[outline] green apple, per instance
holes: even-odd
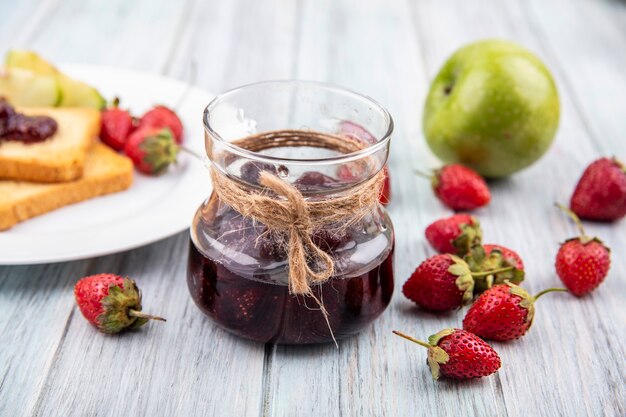
[[[559,119],[559,101],[557,89],[551,74],[539,58],[529,51],[512,42],[501,40],[483,40],[465,46],[456,51],[445,63],[432,83],[425,105],[423,119],[424,134],[432,151],[445,162],[460,162],[474,169],[485,177],[505,177],[527,167],[536,161],[547,151],[556,133]]]

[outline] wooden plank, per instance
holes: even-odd
[[[560,284],[554,273],[553,264],[558,242],[575,233],[569,222],[550,205],[554,201],[566,202],[582,169],[608,142],[594,141],[578,108],[575,104],[569,87],[570,63],[559,60],[546,45],[546,40],[537,37],[536,28],[530,25],[518,2],[508,2],[506,6],[496,7],[490,2],[461,5],[433,1],[422,3],[418,15],[430,48],[424,56],[433,74],[446,55],[468,40],[495,36],[513,39],[536,51],[553,71],[560,89],[562,106],[562,119],[556,142],[546,157],[534,167],[508,180],[492,184],[495,199],[482,217],[487,237],[519,250],[527,264],[527,287],[534,291]],[[624,273],[622,264],[614,260],[613,268],[606,283],[598,292],[581,300],[563,295],[554,295],[539,302],[536,323],[530,334],[519,342],[496,345],[505,362],[500,377],[509,415],[526,415],[530,404],[543,404],[533,411],[534,415],[591,415],[602,409],[604,415],[623,415],[624,374],[623,361],[616,365],[599,360],[603,357],[623,357],[624,338],[619,336],[616,344],[614,337],[621,334],[616,317],[623,317],[624,282],[616,279]],[[588,225],[589,232],[600,234],[612,248],[623,247],[624,222],[613,225]],[[561,4],[562,8],[542,9],[547,25],[558,31],[569,27],[565,22],[562,27],[555,24],[571,5]],[[594,26],[586,33],[569,32],[567,43],[576,45],[597,32]],[[612,143],[614,152],[624,152],[623,144]],[[610,66],[609,62],[598,59],[596,65],[602,68]],[[552,380],[550,384],[537,385],[536,380]],[[592,361],[593,365],[572,366],[573,361],[583,364]]]
[[[188,241],[186,232],[153,245],[122,254],[96,259],[89,272],[113,271],[133,277],[141,286],[144,296],[144,310],[162,315],[168,319],[168,323],[151,323],[138,331],[116,336],[104,336],[99,334],[76,312],[67,329],[67,334],[33,411],[33,415],[60,415],[64,414],[109,416],[128,415],[140,416],[163,415],[256,415],[259,406],[264,352],[263,346],[247,342],[231,336],[215,326],[199,312],[189,297],[185,278]]]
[[[122,336],[102,337],[86,324],[77,311],[67,323],[67,336],[58,348],[50,370],[43,373],[39,396],[25,412],[37,415],[54,415],[68,411],[80,415],[192,415],[257,415],[260,409],[265,351],[264,346],[232,337],[215,326],[198,311],[189,297],[185,280],[188,236],[184,233],[179,236],[151,246],[119,255],[96,259],[89,270],[94,272],[111,271],[131,276],[141,283],[145,296],[144,306],[160,306],[159,312],[170,320],[163,326],[151,326],[143,331]],[[271,8],[249,9],[242,3],[236,7],[236,21],[224,23],[233,27],[233,35],[247,38],[242,42],[230,42],[222,36],[222,42],[231,45],[228,49],[229,59],[209,66],[217,68],[227,84],[232,77],[262,78],[264,74],[254,74],[247,60],[251,57],[258,68],[281,74],[289,73],[292,59],[276,60],[274,65],[257,65],[262,61],[259,51],[270,50],[283,57],[289,57],[291,44],[284,50],[274,45],[277,38],[291,39],[290,13],[277,15],[277,28],[262,33],[266,28],[260,24],[257,28],[250,25],[260,16],[265,23],[274,19]],[[135,32],[139,14],[145,18],[142,24],[158,24],[167,11],[147,16],[140,12],[144,5],[135,10],[119,10],[120,5],[112,5],[114,12],[93,8],[80,7],[75,16],[66,11],[55,16],[54,25],[76,20],[82,22],[95,20],[92,14],[120,13],[119,31]],[[58,38],[42,40],[41,47],[51,55],[74,61],[106,63],[123,55],[123,39],[115,37],[108,39],[111,54],[104,58],[96,54],[104,46],[96,46],[93,53],[83,59],[75,52],[69,54],[60,47],[65,35],[55,28]],[[164,65],[174,58],[157,55],[147,56],[147,50],[140,50],[129,65],[148,69],[163,64],[163,68],[172,74],[185,76],[186,65],[174,66]],[[186,32],[197,33],[206,26],[206,20],[193,20],[199,27],[169,23],[167,27],[180,32],[167,34],[161,42],[184,42]],[[190,56],[203,54],[205,45],[201,42],[185,49],[169,48],[179,62],[190,62]],[[180,16],[207,15],[205,2],[194,2]],[[217,1],[210,10],[218,14],[229,14],[229,5],[222,13]],[[243,69],[238,72],[228,71],[231,66]],[[93,44],[100,44],[103,40],[96,36]],[[214,78],[201,71],[204,80]],[[243,372],[233,373],[233,364]],[[165,47],[162,54],[171,53]],[[126,403],[119,398],[130,398]]]
[[[167,71],[172,74],[184,74],[192,61],[196,63],[199,70],[197,84],[215,93],[257,81],[272,79],[283,79],[291,77],[293,56],[296,51],[296,26],[298,9],[296,2],[286,2],[279,0],[269,0],[264,2],[214,2],[198,1],[189,15],[189,21],[179,35],[178,45],[174,50]]]
[[[385,2],[361,1],[358,8],[349,2],[317,1],[304,3],[297,77],[334,82],[367,94],[389,107],[395,119],[396,132],[393,139],[390,163],[393,193],[393,201],[389,210],[396,226],[396,293],[389,309],[375,324],[358,336],[341,342],[338,352],[331,346],[305,348],[279,347],[273,351],[271,374],[270,408],[267,414],[275,416],[306,415],[360,415],[369,416],[434,415],[466,415],[507,415],[497,378],[488,378],[473,384],[434,383],[425,364],[425,352],[391,334],[391,329],[401,329],[421,337],[425,337],[457,322],[452,314],[439,318],[418,312],[403,298],[400,289],[409,273],[432,251],[424,244],[422,231],[426,223],[446,212],[433,198],[427,182],[412,174],[412,168],[436,167],[436,161],[421,138],[420,110],[427,86],[427,79],[421,59],[421,46],[415,38],[410,14],[406,4],[400,1]]]
[[[184,283],[187,241],[185,233],[146,248],[94,260],[47,266],[0,268],[0,318],[0,376],[0,415],[206,415],[450,415],[511,416],[534,415],[626,415],[624,384],[624,303],[626,266],[618,259],[626,244],[625,223],[587,226],[614,248],[614,262],[608,282],[592,296],[579,300],[558,293],[539,301],[536,324],[526,338],[509,344],[494,344],[505,364],[497,376],[469,383],[432,382],[424,363],[425,353],[389,334],[394,327],[423,338],[446,326],[459,326],[464,311],[438,317],[418,311],[400,293],[400,287],[416,265],[432,252],[423,238],[423,229],[430,221],[449,213],[432,196],[427,183],[412,175],[413,168],[428,169],[439,164],[426,147],[421,131],[421,109],[429,81],[448,54],[471,39],[496,36],[517,40],[537,52],[554,72],[563,99],[562,122],[555,145],[541,163],[511,179],[492,184],[494,202],[479,212],[488,239],[516,248],[527,262],[528,286],[533,292],[558,283],[552,264],[558,243],[575,230],[551,205],[553,200],[566,201],[583,165],[601,153],[626,154],[621,113],[625,105],[623,65],[624,7],[614,2],[533,2],[528,6],[512,1],[474,3],[431,1],[358,2],[306,1],[301,3],[269,2],[108,2],[106,6],[76,2],[43,2],[36,23],[19,32],[32,2],[0,3],[0,48],[12,45],[35,47],[55,60],[130,66],[184,78],[191,59],[199,63],[198,84],[214,92],[259,79],[296,77],[332,81],[370,95],[389,107],[397,122],[390,163],[394,193],[390,212],[397,227],[396,296],[389,309],[376,324],[359,336],[342,342],[338,351],[332,346],[267,348],[229,336],[202,316],[190,300]],[[134,276],[144,288],[145,309],[168,316],[168,324],[154,323],[139,332],[107,338],[95,334],[73,307],[71,288],[76,278],[89,272],[113,271]]]
[[[548,3],[533,1],[525,3],[522,11],[533,30],[534,34],[543,45],[544,49],[557,59],[566,85],[591,137],[602,154],[610,154],[619,151],[622,158],[626,159],[623,144],[624,129],[625,125],[622,108],[626,94],[626,81],[623,70],[626,66],[626,49],[623,44],[626,33],[626,7],[623,2],[578,0],[571,2],[557,0]],[[558,13],[557,24],[546,17]]]
[[[88,261],[36,266],[0,267],[0,346],[0,416],[20,416],[29,414],[43,385],[45,376],[54,364],[66,336],[74,305],[72,289],[73,282],[85,272]]]
[[[133,1],[84,2],[79,0],[60,1],[56,0],[49,0],[42,9],[48,12],[39,18],[39,7],[32,6],[29,11],[37,17],[36,21],[28,20],[28,24],[23,27],[25,31],[24,35],[16,34],[5,47],[23,47],[36,50],[54,62],[75,62],[127,67],[160,72],[168,60],[177,32],[184,23],[182,19],[185,15],[187,2],[143,0]]]

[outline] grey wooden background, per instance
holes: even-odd
[[[218,329],[200,314],[189,298],[185,282],[186,232],[149,246],[115,255],[67,263],[35,266],[0,267],[0,416],[445,416],[626,416],[625,385],[626,223],[586,226],[613,248],[613,264],[607,282],[594,294],[580,300],[558,292],[540,300],[534,327],[522,341],[494,344],[504,363],[498,375],[467,383],[432,382],[425,364],[425,352],[390,334],[396,328],[423,338],[447,326],[459,326],[463,313],[436,316],[418,311],[400,294],[400,286],[415,267],[432,252],[422,236],[426,224],[448,213],[433,197],[426,182],[412,175],[412,169],[438,166],[421,134],[421,110],[429,82],[445,58],[460,45],[478,38],[499,37],[519,41],[542,57],[555,75],[562,98],[562,119],[556,142],[546,157],[530,169],[510,179],[492,184],[494,203],[477,213],[483,222],[487,239],[519,250],[527,265],[527,287],[534,292],[559,283],[552,266],[558,243],[576,232],[573,226],[551,206],[554,201],[566,201],[583,167],[595,157],[614,154],[626,159],[626,4],[616,0],[450,1],[446,0],[171,1],[0,0],[0,53],[11,47],[32,47],[57,62],[71,62],[128,67],[184,78],[192,59],[199,64],[198,84],[212,93],[262,79],[299,78],[330,81],[361,91],[386,104],[397,121],[390,162],[394,196],[389,209],[397,230],[397,293],[385,315],[366,332],[340,344],[302,348],[262,346],[236,338]],[[83,320],[73,302],[72,285],[81,276],[104,271],[133,276],[143,287],[146,307],[169,318],[167,323],[147,326],[144,331],[111,337],[99,335]]]

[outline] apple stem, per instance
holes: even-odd
[[[588,236],[586,234],[583,226],[582,223],[579,218],[572,210],[565,206],[555,202],[555,206],[558,208],[570,217],[574,222],[578,229],[580,234],[581,240],[586,241],[590,240]]]
[[[429,344],[423,341],[416,339],[401,332],[394,330],[391,332],[397,335],[414,343],[415,343],[427,348],[433,347]]]

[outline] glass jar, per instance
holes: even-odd
[[[187,278],[190,293],[197,306],[217,324],[232,333],[261,342],[279,344],[306,344],[326,342],[356,334],[379,316],[389,304],[394,289],[393,272],[394,231],[389,216],[377,200],[359,215],[326,223],[320,218],[310,234],[311,241],[332,259],[335,271],[327,281],[310,285],[313,297],[290,292],[290,234],[282,230],[271,229],[257,219],[243,215],[218,197],[215,191],[199,208],[193,220]],[[393,123],[389,113],[381,106],[369,98],[333,85],[300,81],[275,81],[253,84],[229,91],[215,98],[206,108],[204,114],[206,149],[214,172],[226,178],[242,190],[262,196],[281,199],[261,184],[262,173],[266,172],[295,187],[305,202],[325,202],[333,199],[352,198],[379,177],[387,159]],[[337,147],[318,146],[305,139],[311,135],[332,138]],[[271,147],[264,149],[256,145],[263,136]],[[356,145],[355,150],[346,153],[343,144]],[[277,146],[286,131],[290,138]]]

